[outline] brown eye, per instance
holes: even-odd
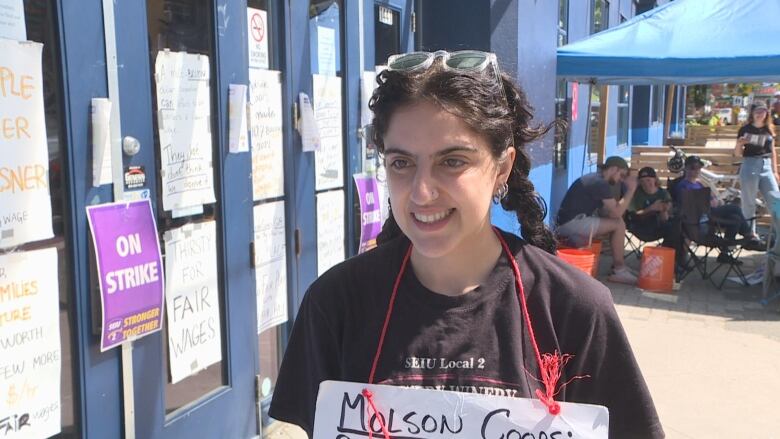
[[[465,165],[465,161],[459,159],[453,158],[449,158],[444,160],[443,164],[448,167],[455,168],[461,167],[461,166]]]
[[[400,170],[410,166],[410,164],[408,160],[404,159],[395,159],[390,162],[390,167],[396,170]]]

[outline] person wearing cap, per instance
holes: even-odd
[[[654,222],[665,222],[669,220],[672,200],[669,192],[659,186],[658,179],[655,169],[649,166],[641,169],[638,174],[638,179],[639,185],[627,210],[639,218],[653,217]]]
[[[737,233],[743,237],[742,247],[749,250],[761,250],[766,247],[752,231],[739,206],[732,204],[725,204],[712,192],[710,202],[711,209],[709,216],[711,222],[722,228],[724,232],[724,238],[728,241],[735,241]],[[683,177],[673,185],[671,191],[673,199],[678,204],[682,198],[681,191],[701,189],[705,187],[699,180],[700,172],[704,165],[703,161],[697,154],[686,157]],[[724,250],[718,257],[718,262],[729,262],[730,256]]]
[[[584,175],[575,181],[565,194],[557,216],[557,233],[559,239],[574,247],[588,246],[595,236],[609,235],[613,257],[613,266],[608,281],[631,284],[636,283],[637,277],[625,266],[623,250],[626,226],[623,217],[637,188],[637,177],[629,174],[629,167],[625,159],[611,155],[599,168],[598,172]],[[618,200],[613,194],[613,188],[622,184],[626,187]]]
[[[754,218],[756,213],[756,198],[759,190],[766,201],[770,191],[778,191],[778,181],[780,177],[777,170],[777,159],[774,144],[775,131],[774,124],[769,121],[769,114],[765,103],[757,100],[752,106],[747,122],[739,129],[734,154],[743,158],[739,174],[741,194],[741,204],[743,216],[747,218]],[[751,230],[755,234],[755,222],[752,222]]]

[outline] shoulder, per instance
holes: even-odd
[[[312,283],[307,292],[305,300],[321,309],[328,309],[334,306],[339,307],[374,299],[372,292],[378,291],[377,285],[387,285],[399,271],[406,250],[409,246],[409,241],[402,236],[383,245],[364,253],[348,259],[330,268]]]
[[[670,198],[670,194],[668,190],[663,188],[659,188],[658,191],[659,197],[662,198]]]
[[[740,127],[738,131],[738,137],[741,137],[741,135],[748,131],[749,124],[745,124]]]
[[[559,312],[558,317],[574,314],[581,315],[595,315],[614,308],[612,297],[610,292],[605,285],[557,256],[529,244],[514,235],[510,235],[513,241],[510,245],[523,275],[523,286],[528,289],[541,300],[549,303],[551,308]]]

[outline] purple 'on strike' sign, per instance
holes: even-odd
[[[150,199],[89,206],[87,212],[95,250],[100,284],[102,307],[102,321],[101,352],[127,341],[131,341],[161,329],[164,291],[163,270],[155,220]]]
[[[377,181],[375,177],[362,174],[355,174],[353,177],[355,181],[359,197],[361,216],[361,236],[360,241],[359,254],[376,247],[376,238],[381,231],[382,226],[381,217],[381,205],[379,197],[378,186]]]

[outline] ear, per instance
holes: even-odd
[[[504,152],[498,164],[498,174],[496,178],[496,183],[497,187],[500,187],[502,183],[506,182],[508,179],[514,166],[514,163],[516,155],[516,150],[513,146],[509,146]]]

